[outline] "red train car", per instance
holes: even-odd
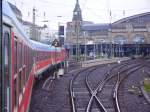
[[[0,58],[2,59],[2,63],[0,65],[0,69],[2,70],[1,77],[2,75],[1,84],[2,93],[0,99],[1,104],[0,109],[1,112],[27,112],[29,106],[32,89],[34,78],[51,67],[64,62],[65,56],[65,49],[63,48],[58,47],[56,48],[52,46],[29,40],[27,36],[24,32],[21,25],[16,18],[11,9],[8,3],[4,0],[3,1],[3,36],[1,37],[2,45],[1,44],[2,49],[0,51]]]

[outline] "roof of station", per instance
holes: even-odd
[[[100,30],[98,31],[104,30],[108,30],[109,26],[109,24],[107,23],[103,24],[86,24],[82,26],[82,30],[85,31],[95,31]]]
[[[140,27],[138,26],[142,27],[146,27],[145,26],[146,23],[150,23],[150,12],[145,12],[147,13],[143,13],[139,14],[124,18],[114,22],[114,23],[111,24],[111,27],[114,28],[126,28],[125,23],[129,22],[132,23],[133,27]],[[82,24],[81,28],[83,32],[84,31],[89,31],[87,32],[94,31],[108,31],[109,27],[110,29],[110,24],[108,23],[103,23],[101,24]]]
[[[146,12],[144,13],[138,14],[124,18],[114,22],[114,23],[111,24],[118,24],[128,22],[138,22],[136,21],[145,22],[150,22],[150,12]]]

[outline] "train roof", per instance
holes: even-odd
[[[16,28],[21,35],[21,36],[18,37],[21,38],[25,43],[26,41],[26,45],[27,43],[31,48],[31,42],[30,44],[29,38],[25,32],[22,25],[21,24],[17,19],[14,13],[10,7],[7,1],[5,0],[3,0],[2,7],[3,5],[2,9],[3,7],[2,11],[3,10],[2,12],[3,16],[3,22],[10,25],[11,26]]]
[[[49,49],[52,47],[49,45],[47,45],[33,40],[30,40],[32,44],[32,48],[36,50],[43,51],[43,50],[46,51],[51,51],[53,49]]]
[[[40,42],[32,40],[30,40],[32,44],[32,48],[39,51],[58,51],[58,52],[62,49],[60,47],[56,47],[55,49],[55,47],[50,45],[44,44]]]
[[[55,48],[54,46],[48,45],[32,40],[31,41],[25,32],[22,25],[17,19],[14,13],[10,7],[8,2],[5,0],[3,0],[3,12],[2,10],[3,18],[3,22],[10,25],[11,26],[17,29],[19,34],[20,34],[22,35],[18,37],[20,38],[28,45],[33,49],[41,51],[59,51],[63,48],[59,47]]]

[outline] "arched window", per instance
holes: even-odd
[[[144,36],[138,35],[136,35],[133,39],[133,43],[140,44],[144,43],[145,41]]]
[[[114,44],[125,44],[127,41],[125,37],[121,35],[119,35],[115,37],[114,40]]]

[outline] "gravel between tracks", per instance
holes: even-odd
[[[69,82],[71,78],[73,76],[68,74],[60,78],[55,80],[51,83],[50,88],[51,89],[47,90],[42,89],[42,84],[43,86],[44,81],[42,81],[37,85],[35,85],[33,89],[31,102],[30,107],[30,112],[71,112],[70,101],[69,90],[68,92],[69,85],[68,87],[69,83]]]

